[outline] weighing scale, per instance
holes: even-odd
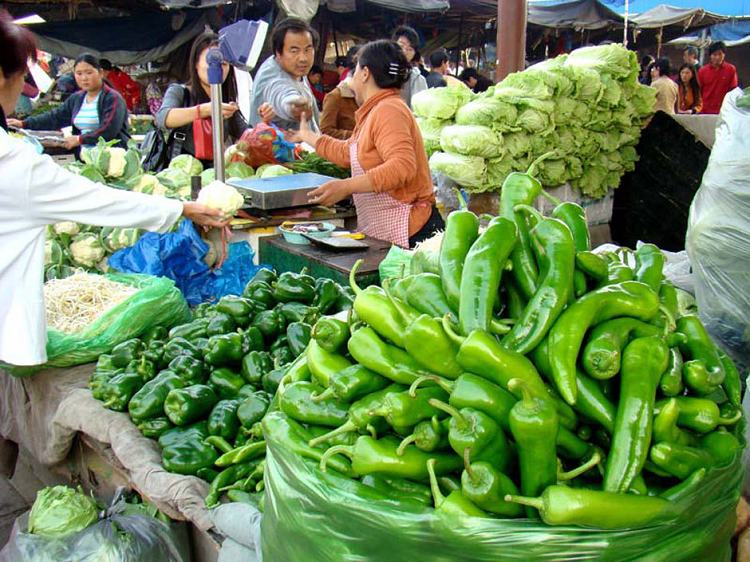
[[[301,173],[297,174],[265,178],[253,178],[241,179],[235,178],[227,181],[228,185],[235,187],[245,198],[246,203],[252,207],[266,210],[302,206],[311,204],[308,199],[308,193],[327,182],[336,178],[314,173]]]

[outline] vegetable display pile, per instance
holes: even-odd
[[[728,466],[743,449],[739,375],[733,363],[711,340],[695,312],[686,306],[684,297],[663,275],[664,254],[653,244],[603,255],[592,253],[584,211],[577,203],[559,202],[550,216],[543,216],[530,206],[542,192],[540,182],[526,174],[512,173],[502,183],[500,213],[481,228],[481,218],[464,209],[449,215],[438,255],[419,261],[418,272],[361,290],[350,280],[356,295],[349,324],[325,317],[318,321],[305,354],[282,380],[277,394],[278,410],[267,413],[262,423],[266,440],[317,464],[322,471],[350,477],[395,502],[434,503],[436,513],[472,517],[540,519],[548,525],[569,525],[607,529],[637,529],[673,520],[685,506],[678,501],[710,482],[713,467]],[[321,486],[333,485],[321,475]]]
[[[427,146],[434,150],[438,138],[442,151],[432,154],[429,165],[433,171],[441,172],[469,191],[477,192],[498,190],[507,176],[514,171],[525,171],[531,162],[545,154],[552,153],[539,165],[539,179],[545,187],[555,187],[568,182],[580,193],[595,198],[603,197],[608,190],[618,187],[622,174],[633,169],[637,158],[635,150],[644,120],[653,113],[655,90],[637,83],[638,67],[636,54],[617,44],[579,49],[512,74],[482,94],[456,106],[456,97],[435,88],[415,95],[414,108]],[[456,123],[434,121],[451,118]]]
[[[51,279],[44,284],[44,294],[47,323],[49,327],[65,333],[74,333],[90,325],[103,314],[137,292],[137,288],[110,280],[104,276],[90,274],[79,271],[64,279]]]
[[[347,290],[330,279],[314,279],[304,273],[286,272],[278,275],[262,268],[245,288],[242,296],[225,296],[216,303],[197,306],[191,323],[175,326],[167,333],[164,328],[155,328],[141,338],[126,341],[114,347],[111,353],[100,357],[89,384],[93,396],[110,409],[128,413],[144,436],[160,440],[164,469],[175,473],[199,476],[212,484],[206,502],[209,507],[217,503],[222,492],[232,490],[230,497],[235,499],[262,487],[265,447],[260,421],[268,409],[283,375],[299,370],[297,358],[302,357],[311,337],[312,327],[321,314],[338,312],[350,308],[352,299]]]

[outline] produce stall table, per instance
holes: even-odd
[[[272,265],[278,271],[298,271],[304,267],[308,268],[310,274],[314,277],[323,277],[330,278],[341,284],[347,285],[349,274],[356,260],[362,259],[363,262],[356,275],[358,284],[363,287],[379,282],[378,266],[385,257],[392,245],[392,243],[367,237],[363,240],[368,246],[367,250],[357,251],[333,251],[315,246],[291,244],[280,235],[261,238],[259,257],[261,263]]]
[[[88,364],[64,369],[47,369],[27,378],[15,378],[0,369],[0,435],[17,443],[24,454],[20,454],[16,470],[31,470],[37,475],[49,475],[38,479],[46,486],[58,483],[49,479],[50,475],[75,484],[79,483],[99,497],[108,500],[119,485],[134,489],[174,520],[188,522],[196,562],[213,562],[218,557],[219,537],[212,532],[213,522],[203,502],[209,486],[199,478],[167,473],[161,465],[161,454],[156,441],[143,437],[126,414],[108,410],[92,397],[86,385],[95,365]]]

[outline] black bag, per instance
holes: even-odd
[[[166,139],[163,132],[158,126],[154,125],[153,129],[145,135],[140,147],[142,168],[147,172],[159,172],[167,167],[172,159],[182,153],[182,147],[186,137],[186,127],[182,127],[172,130]],[[187,88],[183,86],[183,97],[182,108],[189,104],[189,93]]]
[[[172,131],[166,140],[163,133],[160,128],[156,126],[145,135],[140,147],[141,153],[141,165],[145,172],[158,172],[166,168],[174,157],[181,154],[183,144],[186,138],[185,132],[178,130]]]

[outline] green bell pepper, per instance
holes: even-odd
[[[241,388],[245,385],[245,381],[242,376],[227,368],[217,368],[212,371],[208,381],[208,384],[221,399],[228,399],[235,398],[238,394]]]
[[[238,416],[238,408],[241,403],[237,400],[225,400],[218,401],[209,414],[207,427],[210,435],[218,436],[228,440],[233,440],[236,436],[240,427],[240,422]]]
[[[150,328],[140,336],[141,341],[147,346],[154,341],[162,341],[167,339],[168,335],[168,331],[166,327],[159,325]]]
[[[262,387],[264,391],[272,395],[276,393],[280,385],[282,380],[286,375],[289,368],[289,364],[284,364],[265,373],[262,378]]]
[[[308,324],[301,322],[294,322],[287,325],[286,332],[287,344],[294,358],[298,356],[304,352],[311,338],[312,332],[312,327]]]
[[[277,274],[273,269],[263,266],[256,273],[250,281],[249,281],[247,286],[250,286],[259,282],[264,282],[269,284],[274,283],[277,279]]]
[[[308,303],[312,303],[316,297],[315,288],[315,279],[304,273],[283,272],[278,278],[273,286],[274,290],[274,298],[280,302],[288,302],[292,301]]]
[[[286,323],[285,319],[279,311],[275,310],[265,310],[256,315],[252,322],[252,326],[258,329],[261,333],[266,341],[272,341],[285,329]]]
[[[138,359],[143,352],[145,347],[142,341],[136,338],[121,343],[117,345],[112,349],[111,356],[111,363],[114,368],[124,368],[131,362]]]
[[[158,417],[144,420],[136,424],[136,426],[145,437],[153,439],[157,439],[167,431],[175,426],[164,416]]]
[[[315,280],[315,297],[312,304],[319,310],[320,314],[325,314],[335,305],[340,293],[340,289],[337,283],[330,279],[326,278],[319,278]]]
[[[196,346],[185,338],[178,337],[167,342],[163,350],[162,364],[168,364],[177,357],[184,355],[189,355],[196,359],[201,360],[203,356],[202,354]]]
[[[273,368],[271,357],[268,353],[261,351],[251,351],[242,358],[241,374],[245,381],[252,385],[259,385],[264,374]]]
[[[128,405],[129,413],[134,422],[138,423],[140,421],[162,416],[164,415],[164,402],[169,392],[174,389],[184,387],[186,383],[179,375],[171,371],[162,371],[157,377],[143,385],[143,387],[134,394]]]
[[[199,470],[212,467],[219,456],[213,446],[203,443],[203,439],[195,438],[187,438],[177,441],[162,449],[162,464],[167,471],[179,474],[188,475],[195,475]],[[163,437],[170,432],[167,432],[161,436]]]
[[[110,409],[117,411],[125,411],[131,398],[143,385],[143,379],[138,373],[130,371],[125,371],[121,373],[113,376],[103,383],[99,391],[104,407]]]
[[[233,318],[236,324],[240,326],[246,326],[255,310],[252,300],[244,297],[233,295],[226,295],[220,299],[216,305],[217,312],[226,314]]]
[[[265,282],[259,281],[248,284],[243,292],[243,297],[252,302],[256,310],[256,311],[269,309],[273,308],[276,303],[271,285]]]
[[[187,384],[200,384],[206,381],[206,369],[203,362],[190,355],[181,355],[172,360],[168,365],[168,369],[177,375]]]
[[[209,337],[208,349],[205,355],[205,361],[210,365],[217,367],[239,365],[243,357],[248,351],[248,344],[243,332],[238,331],[233,333]]]
[[[164,408],[165,413],[172,423],[178,426],[182,426],[187,425],[202,418],[208,414],[218,401],[218,398],[210,386],[204,385],[195,385],[183,388],[177,388],[170,391],[165,399]]]
[[[209,318],[206,330],[206,338],[216,335],[220,335],[233,332],[237,329],[238,324],[235,318],[229,314],[222,312],[218,312]]]
[[[319,314],[318,308],[298,302],[288,302],[277,305],[274,310],[280,313],[284,319],[286,323],[297,322],[303,322],[313,325],[316,321]]]
[[[175,427],[167,431],[159,437],[158,442],[160,447],[163,449],[180,442],[188,440],[197,440],[202,441],[208,437],[207,423],[206,419],[184,427]]]
[[[243,428],[250,429],[256,423],[260,421],[268,410],[271,401],[268,394],[262,391],[257,391],[250,395],[240,402],[237,411],[237,416]]]
[[[173,328],[169,331],[168,339],[173,340],[179,338],[183,338],[190,341],[200,337],[206,337],[207,334],[208,318],[199,318],[189,323],[180,325]]]

